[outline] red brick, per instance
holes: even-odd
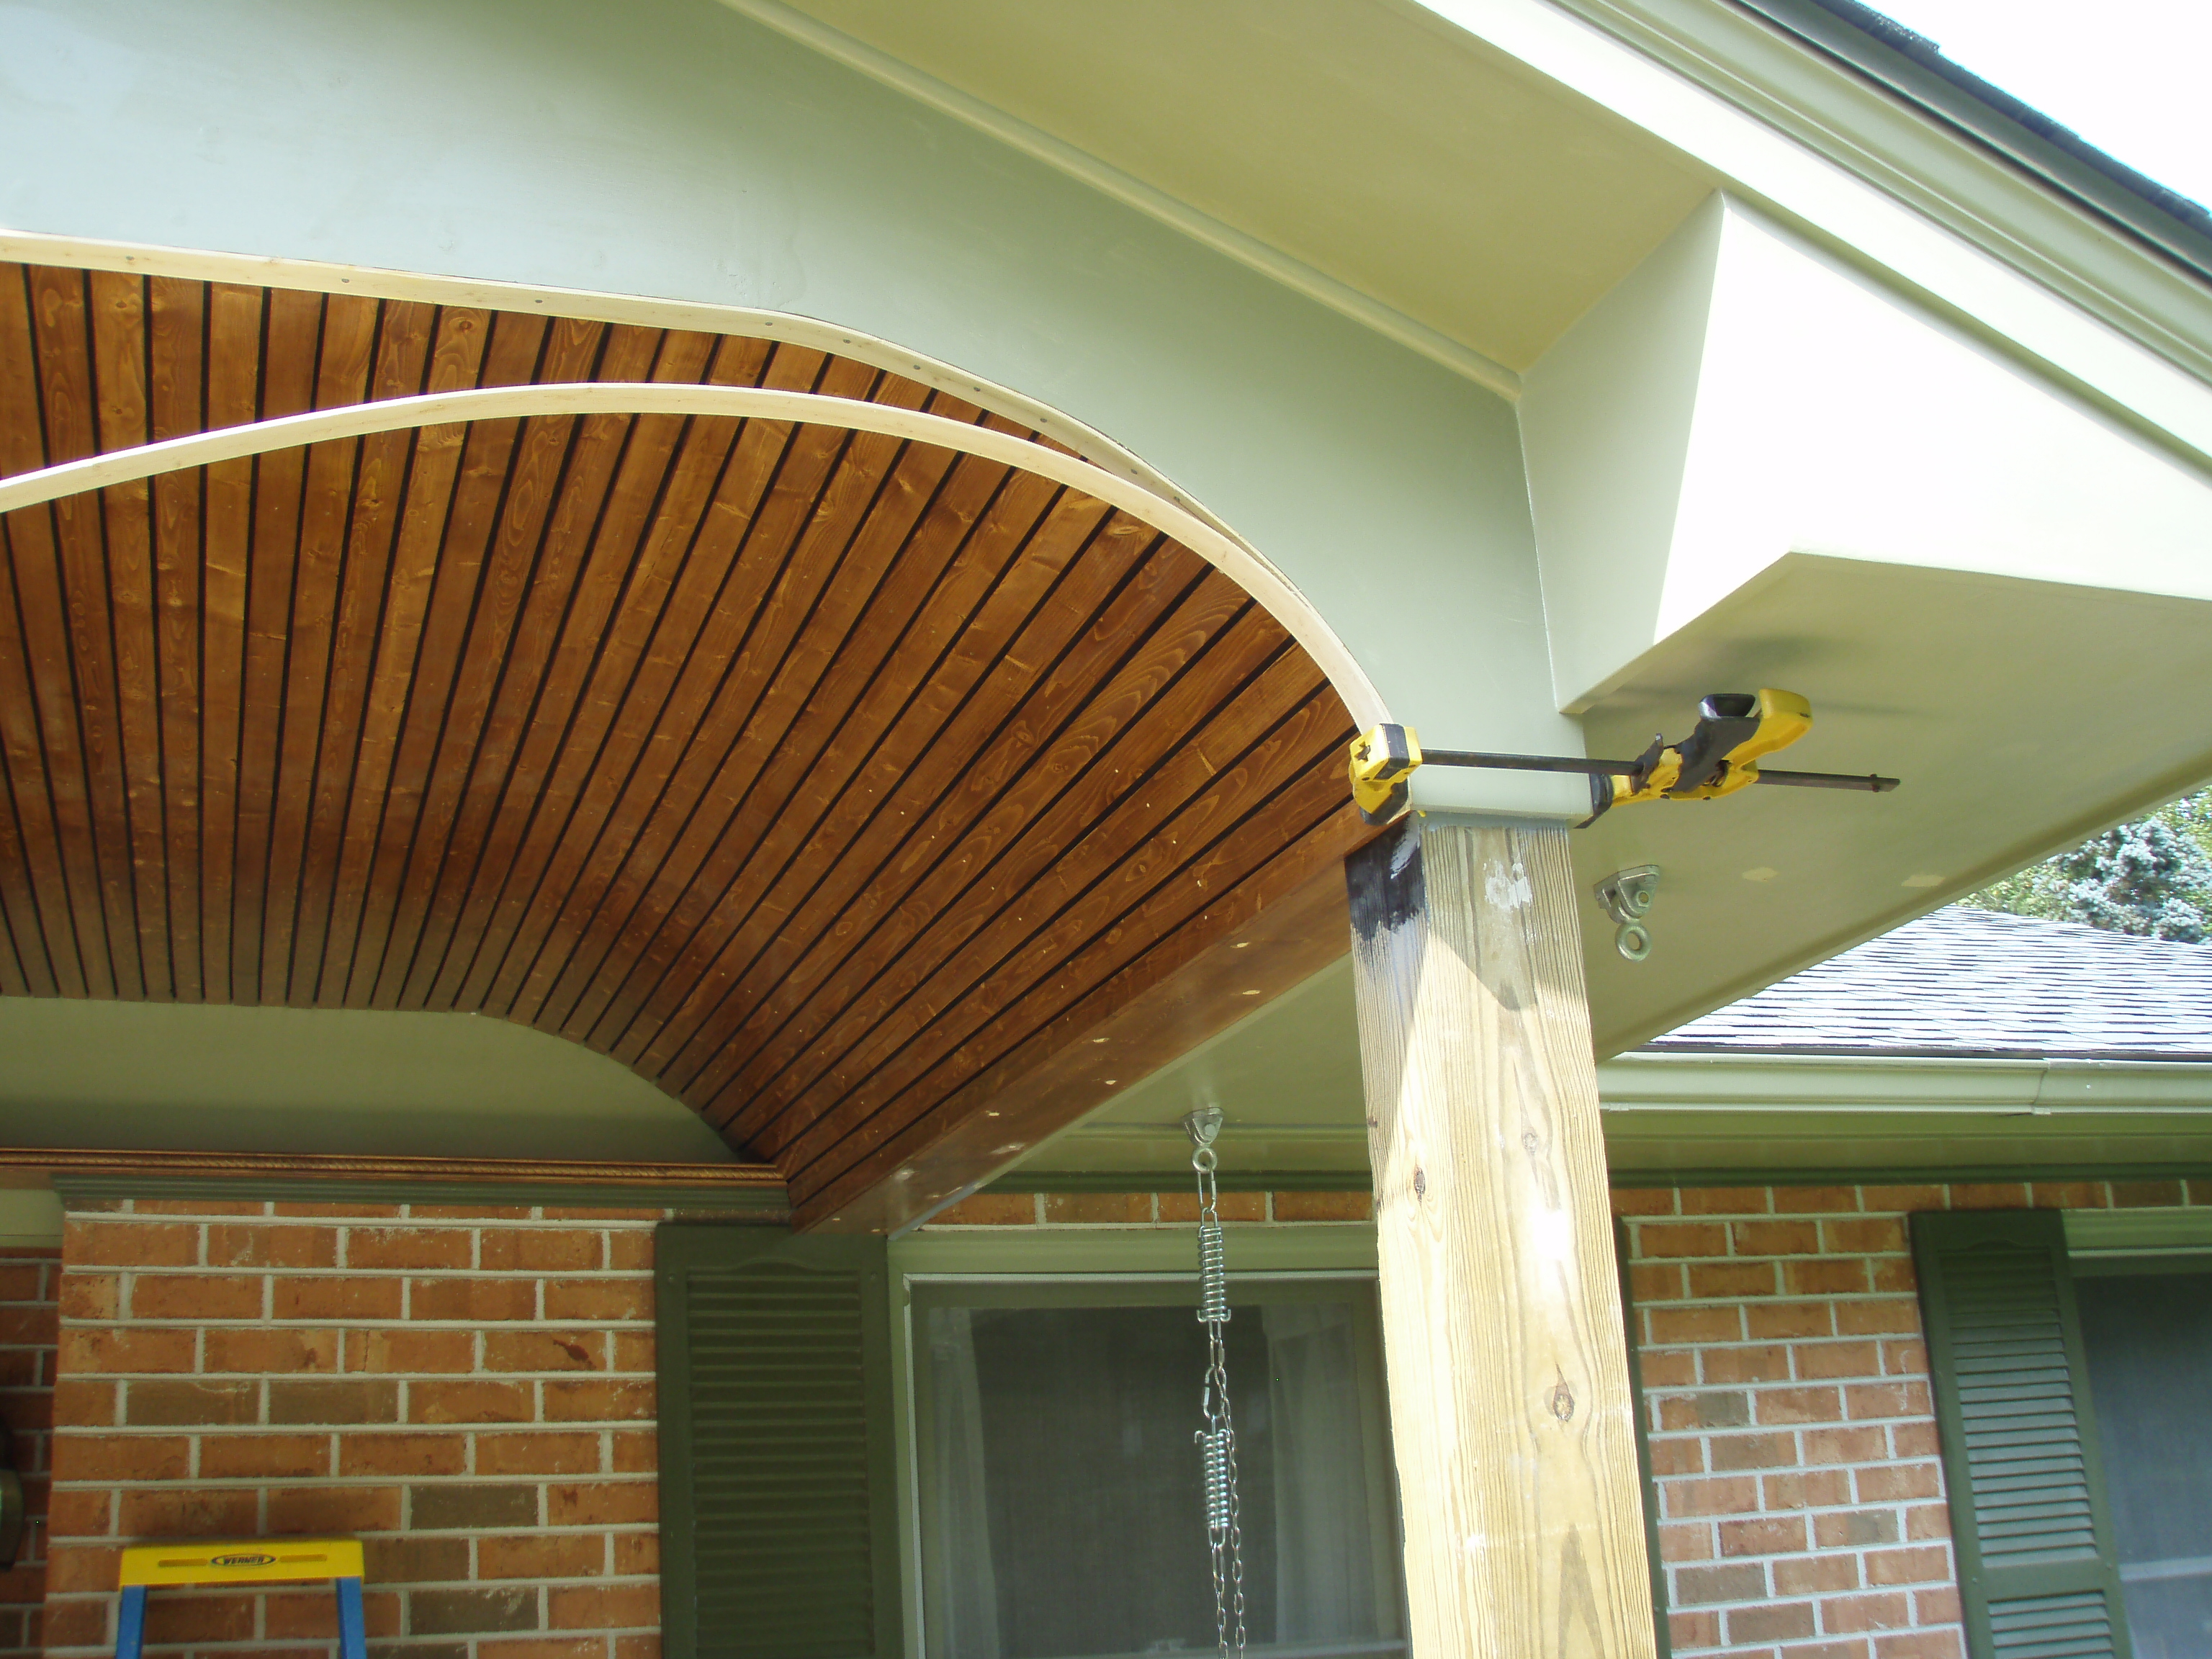
[[[1647,1352],[1639,1354],[1638,1362],[1644,1387],[1648,1390],[1694,1386],[1698,1379],[1695,1350]]]
[[[1921,1329],[1917,1304],[1902,1298],[1857,1300],[1834,1304],[1838,1333],[1844,1335],[1917,1334]]]
[[[1934,1498],[1942,1495],[1940,1467],[1933,1462],[1877,1466],[1859,1470],[1857,1481],[1861,1503],[1878,1504]]]
[[[1899,1458],[1933,1459],[1940,1455],[1941,1445],[1936,1425],[1932,1421],[1895,1423],[1888,1427],[1893,1456]]]
[[[1950,1208],[1956,1210],[2010,1209],[2027,1207],[2028,1194],[2024,1183],[1953,1183],[1948,1189]]]
[[[658,1437],[652,1431],[617,1431],[611,1433],[612,1468],[617,1473],[655,1473],[658,1468]]]
[[[1917,1278],[1911,1257],[1869,1257],[1871,1289],[1881,1294],[1911,1294],[1917,1292]]]
[[[1720,1615],[1716,1612],[1699,1611],[1692,1612],[1670,1611],[1668,1615],[1668,1631],[1672,1650],[1674,1653],[1687,1653],[1695,1650],[1719,1646],[1721,1642]]]
[[[309,1202],[276,1202],[272,1206],[273,1213],[280,1217],[317,1218],[340,1219],[398,1219],[403,1211],[398,1204]]]
[[[1219,1193],[1217,1201],[1217,1215],[1225,1223],[1263,1223],[1269,1219],[1269,1194],[1263,1191]],[[1199,1218],[1196,1194],[1177,1191],[1156,1194],[1156,1218],[1162,1223],[1194,1224]],[[1031,1195],[1006,1195],[1029,1201]]]
[[[662,1659],[659,1634],[656,1632],[618,1635],[614,1638],[615,1659]]]
[[[531,1385],[512,1382],[473,1380],[470,1381],[419,1381],[409,1384],[407,1407],[409,1422],[422,1424],[496,1422],[510,1423],[532,1421],[534,1412]]]
[[[55,1474],[57,1479],[75,1482],[185,1480],[191,1474],[191,1442],[189,1437],[161,1436],[86,1436],[70,1434],[58,1437],[55,1447]]]
[[[618,1330],[613,1333],[614,1352],[612,1368],[616,1372],[657,1374],[655,1335],[651,1330]]]
[[[89,1222],[71,1218],[65,1223],[65,1255],[72,1270],[88,1266],[111,1265],[126,1267],[182,1267],[196,1265],[199,1260],[200,1229],[196,1224],[175,1222],[160,1223]]]
[[[59,1315],[73,1320],[112,1320],[119,1316],[119,1275],[72,1272],[64,1274],[58,1295]]]
[[[605,1239],[601,1231],[576,1229],[491,1229],[481,1234],[479,1265],[483,1271],[522,1271],[558,1273],[598,1271],[605,1263]]]
[[[1848,1415],[1855,1420],[1900,1417],[1923,1418],[1932,1415],[1932,1401],[1926,1384],[1914,1380],[1892,1382],[1867,1382],[1849,1384],[1844,1389]]]
[[[1790,1380],[1790,1350],[1780,1346],[1718,1347],[1705,1349],[1699,1358],[1705,1382],[1710,1384],[1735,1384]]]
[[[658,1626],[659,1617],[659,1591],[656,1585],[610,1585],[588,1587],[550,1587],[546,1592],[547,1623],[553,1629],[595,1629]]]
[[[477,1577],[486,1580],[568,1578],[604,1576],[607,1546],[603,1534],[523,1534],[479,1538],[477,1546]]]
[[[1908,1213],[1948,1208],[1948,1190],[1940,1185],[1903,1185],[1896,1186],[1870,1186],[1862,1188],[1863,1208],[1869,1212],[1882,1212]]]
[[[529,1220],[533,1213],[530,1206],[451,1205],[416,1203],[407,1206],[406,1215],[410,1220],[445,1220],[471,1223],[504,1220]]]
[[[338,1441],[338,1473],[345,1476],[420,1476],[459,1474],[466,1472],[468,1449],[465,1437],[460,1434],[344,1433]]]
[[[1814,1635],[1815,1625],[1813,1605],[1808,1602],[1784,1602],[1730,1609],[1725,1615],[1729,1640],[1733,1644],[1742,1645],[1792,1640]]]
[[[399,1270],[470,1267],[474,1253],[476,1234],[468,1230],[453,1228],[352,1227],[345,1231],[344,1263],[352,1269]]]
[[[1802,1435],[1804,1461],[1808,1465],[1856,1464],[1883,1460],[1889,1455],[1884,1428],[1871,1425],[1839,1428],[1808,1429]]]
[[[282,1277],[273,1279],[272,1316],[279,1320],[360,1320],[398,1319],[402,1313],[402,1282],[395,1277]]]
[[[1746,1309],[1748,1334],[1753,1340],[1820,1339],[1832,1334],[1834,1304],[1823,1302],[1765,1303]]]
[[[2112,1206],[2128,1207],[2172,1206],[2183,1205],[2185,1200],[2183,1184],[2180,1181],[2150,1181],[2147,1182],[2116,1182],[2110,1184],[2110,1200]]]
[[[1273,1194],[1273,1218],[1279,1222],[1365,1221],[1372,1218],[1372,1195],[1366,1191],[1334,1192],[1278,1191]]]
[[[132,1319],[203,1321],[258,1318],[262,1312],[264,1281],[259,1276],[141,1273],[135,1277],[130,1296]]]
[[[1680,1265],[1673,1263],[1635,1263],[1630,1268],[1632,1302],[1640,1304],[1650,1302],[1680,1300],[1685,1293],[1685,1270]]]
[[[337,1235],[335,1229],[321,1227],[210,1224],[207,1230],[207,1264],[211,1267],[303,1268],[335,1267],[337,1261]]]
[[[649,1480],[549,1484],[545,1488],[546,1524],[550,1527],[568,1527],[651,1523],[658,1521],[657,1482]]]
[[[1750,1421],[1749,1397],[1741,1391],[1714,1391],[1660,1401],[1658,1413],[1659,1426],[1663,1430],[1674,1431],[1746,1426]]]
[[[1849,1474],[1843,1470],[1819,1470],[1771,1474],[1761,1478],[1761,1507],[1771,1512],[1791,1509],[1838,1507],[1850,1501]]]
[[[1844,1417],[1843,1404],[1839,1390],[1832,1387],[1764,1389],[1755,1394],[1753,1402],[1758,1422],[1765,1425],[1814,1424],[1840,1422]]]
[[[603,1659],[605,1650],[605,1638],[598,1636],[575,1638],[526,1637],[479,1639],[477,1644],[477,1659]]]
[[[47,1588],[58,1594],[80,1593],[112,1594],[117,1587],[122,1546],[76,1545],[57,1549],[47,1566]]]
[[[1856,1188],[1847,1187],[1778,1187],[1773,1189],[1774,1212],[1784,1215],[1821,1214],[1855,1211],[1860,1207],[1859,1195]]]
[[[1941,1502],[1910,1505],[1905,1511],[1905,1537],[1911,1541],[1948,1541],[1950,1538],[1948,1506]]]
[[[537,1317],[538,1280],[492,1279],[416,1279],[410,1285],[410,1314],[414,1320],[469,1322],[528,1320]]]
[[[2035,1182],[2031,1188],[2031,1204],[2038,1209],[2084,1209],[2106,1207],[2107,1195],[2104,1183],[2098,1182]]]
[[[381,1536],[365,1539],[367,1577],[372,1583],[430,1583],[465,1582],[471,1575],[469,1540],[457,1536]]]
[[[105,1536],[110,1533],[113,1518],[113,1494],[105,1491],[63,1491],[54,1492],[50,1498],[47,1522],[50,1536],[55,1539]]]
[[[1665,1477],[1701,1474],[1706,1472],[1703,1443],[1698,1438],[1657,1436],[1650,1440],[1649,1449],[1654,1476]]]
[[[526,1332],[489,1332],[485,1334],[484,1370],[501,1374],[529,1372],[597,1370],[605,1366],[606,1337],[605,1333],[532,1330]]]
[[[1747,1601],[1763,1596],[1767,1593],[1764,1569],[1751,1562],[1722,1565],[1685,1566],[1674,1572],[1675,1600],[1686,1606]]]
[[[1962,1650],[1960,1633],[1954,1630],[1923,1630],[1878,1636],[1875,1644],[1875,1659],[1960,1659]]]
[[[1827,1513],[1816,1516],[1814,1535],[1820,1547],[1832,1549],[1858,1549],[1873,1546],[1893,1544],[1899,1541],[1899,1522],[1895,1512],[1888,1508]]]
[[[380,1374],[450,1374],[471,1372],[476,1369],[476,1333],[464,1330],[418,1329],[400,1328],[348,1331],[344,1346],[345,1370]]]
[[[1718,1474],[1793,1467],[1798,1459],[1793,1436],[1785,1434],[1715,1435],[1710,1442],[1713,1471]]]
[[[109,1606],[113,1598],[112,1595],[95,1599],[49,1602],[45,1609],[45,1644],[48,1650],[73,1647],[113,1648],[108,1620]]]
[[[258,1533],[258,1493],[252,1490],[210,1490],[155,1487],[119,1492],[118,1530],[124,1536],[140,1538],[247,1535]]]
[[[539,1212],[546,1221],[593,1221],[623,1223],[655,1223],[666,1218],[672,1212],[659,1208],[592,1206],[563,1206],[547,1205]]]
[[[110,1426],[117,1423],[119,1388],[114,1382],[79,1378],[63,1378],[56,1382],[52,1401],[55,1423],[73,1426]]]
[[[618,1576],[655,1575],[659,1570],[658,1532],[639,1531],[613,1534],[615,1573]]]
[[[477,1473],[481,1475],[539,1474],[597,1474],[600,1472],[600,1436],[594,1432],[543,1432],[481,1433],[477,1437]]]
[[[1778,1659],[1870,1659],[1865,1638],[1849,1637],[1842,1638],[1785,1644],[1777,1650]]]
[[[1746,1476],[1718,1479],[1672,1480],[1662,1484],[1663,1512],[1668,1518],[1680,1519],[1693,1516],[1740,1516],[1755,1513],[1759,1510],[1758,1481]]]
[[[1887,1215],[1844,1219],[1828,1219],[1821,1224],[1826,1250],[1837,1254],[1890,1255],[1905,1253],[1910,1248],[1905,1220],[1899,1216]]]
[[[393,1382],[366,1379],[283,1381],[272,1379],[268,1383],[268,1421],[273,1425],[349,1425],[394,1422],[398,1419],[399,1385]]]
[[[1611,1189],[1610,1205],[1613,1215],[1624,1217],[1672,1215],[1676,1212],[1676,1193],[1672,1188],[1631,1188],[1615,1187]]]
[[[401,1525],[401,1489],[394,1486],[326,1486],[304,1488],[280,1488],[268,1492],[268,1531],[272,1534],[392,1532]]]
[[[1818,1257],[1786,1261],[1781,1263],[1784,1293],[1801,1296],[1863,1294],[1872,1281],[1866,1259],[1856,1257]]]
[[[1844,1340],[1802,1344],[1796,1351],[1797,1376],[1803,1381],[1877,1377],[1882,1375],[1879,1346],[1873,1341]]]
[[[594,1322],[625,1321],[649,1322],[653,1316],[653,1285],[649,1279],[641,1278],[545,1282],[545,1318],[550,1321]]]
[[[641,1381],[549,1381],[541,1385],[544,1394],[544,1417],[547,1421],[611,1421],[649,1419],[654,1415],[655,1396],[653,1383]]]
[[[337,1369],[338,1333],[329,1329],[288,1329],[251,1328],[210,1328],[204,1334],[203,1372],[282,1376],[331,1373]]]
[[[1680,1191],[1680,1209],[1684,1215],[1759,1215],[1770,1212],[1769,1190],[1763,1188],[1685,1188]]]
[[[1686,1307],[1683,1308],[1653,1308],[1647,1312],[1653,1346],[1665,1346],[1741,1340],[1744,1330],[1741,1311],[1735,1307]]]
[[[1960,1595],[1956,1585],[1946,1584],[1929,1589],[1921,1589],[1911,1591],[1917,1621],[1923,1626],[1960,1620],[1963,1616]]]
[[[1911,1547],[1893,1550],[1869,1552],[1863,1558],[1869,1585],[1890,1585],[1936,1583],[1948,1577],[1948,1551],[1942,1547]]]
[[[1886,1375],[1925,1376],[1929,1370],[1925,1346],[1919,1340],[1886,1342],[1881,1345],[1883,1369]]]
[[[297,1478],[326,1476],[331,1473],[331,1450],[330,1437],[325,1434],[308,1435],[209,1435],[202,1440],[199,1474],[207,1478],[269,1477]]]
[[[1721,1299],[1736,1297],[1762,1297],[1774,1295],[1778,1282],[1777,1264],[1771,1261],[1743,1261],[1692,1262],[1686,1267],[1690,1297],[1700,1299]]]
[[[1707,1222],[1649,1223],[1638,1227],[1638,1255],[1640,1259],[1720,1257],[1728,1255],[1728,1230],[1724,1224]]]
[[[1700,1521],[1690,1523],[1666,1525],[1660,1528],[1660,1544],[1662,1560],[1670,1563],[1708,1561],[1715,1557],[1714,1527],[1707,1522]]]
[[[64,1371],[82,1375],[191,1372],[195,1366],[196,1334],[184,1328],[76,1328],[62,1333],[58,1346],[59,1364]]]
[[[1778,1256],[1817,1255],[1820,1251],[1819,1225],[1813,1221],[1795,1219],[1754,1222],[1739,1221],[1730,1224],[1735,1254],[1740,1256]]]
[[[617,1270],[650,1271],[654,1266],[654,1236],[650,1230],[613,1231],[608,1235],[608,1266]]]
[[[1073,1224],[1125,1224],[1150,1223],[1153,1218],[1153,1194],[1146,1193],[1073,1193],[1045,1194],[1043,1207],[1047,1223]]]
[[[1724,1556],[1774,1555],[1802,1553],[1807,1547],[1807,1533],[1802,1516],[1776,1516],[1721,1522],[1717,1528],[1721,1551]]]
[[[1860,1584],[1858,1559],[1855,1554],[1836,1552],[1820,1552],[1779,1560],[1773,1562],[1771,1571],[1776,1594],[1788,1595],[1826,1595],[1857,1589]]]
[[[254,1633],[256,1596],[251,1593],[219,1595],[201,1591],[149,1598],[143,1637],[148,1645],[238,1641],[251,1638]]]

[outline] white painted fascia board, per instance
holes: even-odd
[[[1018,118],[997,108],[886,52],[775,0],[722,0],[739,14],[1030,156],[1510,400],[1519,398],[1520,375],[1489,356]]]
[[[1623,9],[1610,8],[1607,26],[1568,11],[1566,0],[1399,0],[1481,40],[1537,74],[1583,96],[1729,181],[1729,187],[1802,233],[2130,423],[2205,464],[2212,464],[2212,384],[2090,309],[2098,286],[2075,271],[2076,295],[2064,298],[2048,283],[2067,267],[2056,255],[1987,228],[1972,237],[1971,204],[1932,217],[1939,196],[1912,203],[1883,185],[1871,158],[1850,166],[1754,114],[1750,105],[1778,100],[1742,86],[1723,93],[1692,76],[1691,48],[1645,26],[1633,45]],[[2166,330],[2169,345],[2212,355],[2212,343],[2197,325]],[[1806,72],[1840,78],[1844,72],[1794,46]],[[1674,0],[1704,15],[1720,11],[1717,0]],[[2096,307],[2119,317],[2126,309],[2107,295]],[[1950,137],[1948,143],[1964,154],[1968,140]]]
[[[1607,1113],[1800,1111],[1811,1115],[1911,1112],[2044,1115],[2154,1111],[2185,1115],[2212,1113],[2212,1063],[2120,1060],[1633,1052],[1599,1063],[1601,1103]]]

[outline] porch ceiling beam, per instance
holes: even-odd
[[[0,516],[60,498],[281,450],[405,429],[507,419],[605,415],[731,417],[832,427],[931,444],[1020,469],[1091,495],[1168,534],[1231,577],[1281,623],[1322,669],[1361,730],[1390,719],[1387,706],[1363,669],[1321,615],[1269,561],[1199,516],[1137,483],[1065,452],[1012,434],[918,410],[833,396],[750,386],[623,382],[580,382],[472,388],[340,405],[124,448],[0,479]]]

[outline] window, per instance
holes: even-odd
[[[2195,1659],[2212,1650],[2212,1413],[2207,1410],[2207,1383],[2212,1382],[2212,1266],[2199,1259],[2169,1272],[2076,1272],[2076,1291],[2127,1626],[2136,1659]]]
[[[1060,1659],[1212,1650],[1216,1637],[1194,1431],[1206,1350],[1188,1283],[1097,1280],[916,1281],[910,1306],[925,1653],[932,1659]],[[1238,1280],[1228,1357],[1237,1437],[1247,1633],[1253,1652],[1279,1656],[1394,1655],[1405,1650],[1400,1540],[1387,1431],[1373,1284],[1358,1279],[1273,1279],[1255,1276]]]

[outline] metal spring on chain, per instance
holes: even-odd
[[[1218,1218],[1210,1218],[1202,1221],[1198,1233],[1200,1284],[1200,1302],[1196,1316],[1200,1323],[1215,1324],[1231,1320],[1225,1263],[1225,1243],[1222,1227]]]
[[[1232,1462],[1234,1452],[1234,1431],[1225,1428],[1212,1432],[1201,1432],[1196,1436],[1202,1448],[1206,1516],[1209,1534],[1217,1540],[1225,1536],[1232,1522]]]

